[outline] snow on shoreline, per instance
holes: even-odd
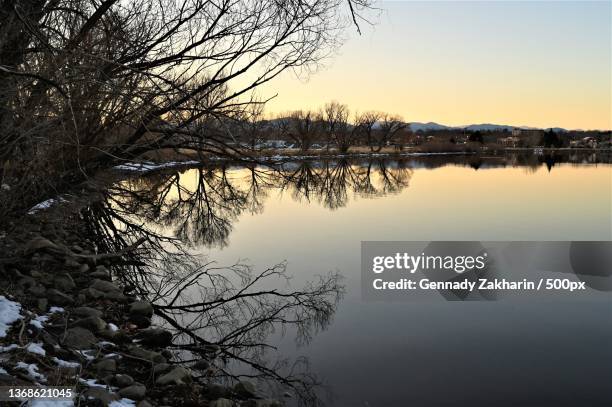
[[[470,152],[406,152],[404,153],[368,153],[346,154],[316,155],[286,155],[278,154],[270,156],[254,157],[246,157],[241,160],[247,162],[293,160],[318,159],[351,158],[366,158],[370,157],[374,158],[387,157],[435,156],[446,155],[459,155],[474,154]],[[189,166],[203,164],[203,161],[192,160],[190,161],[173,161],[162,163],[145,162],[139,163],[134,163],[130,162],[113,167],[114,170],[123,171],[139,172],[143,173],[155,170],[183,166]],[[210,161],[218,161],[233,160],[230,158],[213,156],[206,159]]]
[[[189,161],[177,162],[175,161],[156,164],[151,162],[133,163],[127,163],[115,166],[113,169],[121,171],[147,172],[159,169],[176,167],[186,165],[193,165],[200,164],[200,161]]]
[[[32,215],[38,212],[39,211],[47,209],[59,203],[66,202],[66,199],[60,197],[58,198],[51,198],[39,203],[34,206],[28,211],[28,215]]]
[[[11,324],[12,324],[23,317],[20,314],[21,308],[21,304],[8,300],[5,296],[0,296],[0,338],[5,337],[9,328]]]

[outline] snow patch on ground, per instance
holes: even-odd
[[[162,163],[158,164],[150,162],[134,163],[127,163],[115,166],[114,169],[116,170],[123,171],[146,172],[159,169],[177,167],[175,166],[192,165],[199,164],[199,161],[185,161],[181,162],[170,162]]]
[[[42,346],[42,343],[31,343],[27,345],[26,350],[31,353],[36,354],[43,356],[47,355],[46,354],[46,353]]]
[[[61,367],[74,368],[80,368],[81,366],[81,364],[77,362],[72,362],[63,360],[56,357],[53,357],[52,359],[57,365]]]
[[[30,407],[73,407],[75,403],[71,400],[31,400],[28,405]]]
[[[44,383],[47,381],[46,377],[42,374],[38,372],[38,366],[35,364],[27,364],[23,362],[18,362],[16,366],[16,368],[20,369],[25,370],[28,372],[29,377],[37,381]]]
[[[38,316],[32,320],[31,319],[30,324],[34,326],[39,329],[43,329],[43,325],[49,318],[48,316],[44,315],[42,316]]]
[[[41,316],[37,316],[32,320],[29,323],[39,329],[43,329],[43,324],[49,319],[51,314],[57,313],[61,313],[65,312],[64,308],[60,307],[51,307],[49,311],[46,315]]]
[[[35,214],[37,212],[41,210],[47,209],[58,203],[65,202],[67,201],[65,199],[60,197],[61,198],[55,199],[57,198],[51,198],[37,204],[31,208],[28,212],[29,215]]]
[[[16,344],[11,344],[7,346],[0,346],[0,353],[7,352],[20,348],[20,346]]]
[[[121,399],[116,401],[112,401],[109,405],[109,407],[133,407],[136,405],[134,401],[130,399],[124,398]]]
[[[21,306],[19,303],[8,300],[5,296],[0,296],[0,338],[5,337],[10,326],[13,323],[21,318],[20,312]]]
[[[96,358],[88,353],[89,352],[95,352],[95,350],[76,350],[74,351],[78,353],[82,356],[87,360],[90,361],[95,359]]]
[[[95,379],[90,379],[84,380],[86,379],[79,378],[79,382],[86,385],[90,387],[97,387],[106,389],[110,389],[111,391],[115,391],[119,388],[98,383]]]

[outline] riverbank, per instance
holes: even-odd
[[[442,156],[508,154],[519,154],[540,155],[560,153],[565,154],[571,153],[576,154],[610,154],[610,149],[535,147],[506,147],[498,145],[460,144],[441,143],[421,146],[413,146],[400,149],[393,147],[384,147],[378,151],[372,151],[366,147],[351,147],[348,151],[342,152],[334,148],[330,149],[315,149],[303,150],[292,148],[249,150],[238,150],[231,153],[219,155],[208,153],[204,155],[187,150],[161,150],[153,154],[145,155],[142,163],[127,162],[114,168],[129,171],[139,167],[146,170],[165,168],[180,165],[196,165],[203,162],[236,161],[273,163],[294,160],[317,160],[370,158],[375,159],[385,158],[394,159],[413,157]]]
[[[130,255],[138,251],[142,241],[138,241],[118,252],[101,252],[88,229],[76,213],[53,218],[50,210],[43,217],[29,216],[21,220],[15,232],[4,234],[0,240],[0,272],[3,277],[0,286],[0,386],[65,386],[74,389],[76,396],[58,405],[103,406],[119,407],[130,406],[201,406],[222,407],[236,405],[258,406],[262,407],[280,405],[277,401],[263,398],[251,382],[239,381],[231,388],[208,382],[208,373],[214,368],[219,349],[214,343],[204,347],[198,360],[193,360],[188,364],[182,363],[173,344],[173,333],[157,325],[155,306],[134,286],[121,281],[113,270],[121,269]]]

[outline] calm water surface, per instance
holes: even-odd
[[[313,371],[332,390],[334,406],[612,406],[612,303],[609,296],[589,301],[459,302],[403,303],[363,301],[360,290],[360,241],[369,240],[612,240],[612,167],[608,164],[565,164],[513,167],[444,165],[433,168],[414,162],[386,164],[393,179],[385,185],[385,175],[372,170],[372,184],[355,188],[334,188],[321,194],[299,192],[305,185],[269,188],[256,209],[237,212],[223,243],[196,244],[196,251],[226,265],[244,258],[258,270],[286,259],[292,287],[298,287],[325,272],[337,270],[343,275],[346,292],[331,325],[306,345],[297,346],[290,333],[272,338],[283,356],[308,356]],[[249,170],[234,168],[226,176],[238,184],[250,178]],[[182,182],[196,185],[197,174],[190,170],[181,175]],[[288,171],[300,171],[300,164],[287,164]],[[350,185],[350,171],[342,181]]]

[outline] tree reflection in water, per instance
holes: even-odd
[[[609,162],[609,157],[553,154],[537,155],[529,153],[487,157],[477,156],[435,156],[422,160],[367,160],[359,162],[344,160],[289,162],[276,167],[247,164],[232,167],[229,163],[180,171],[172,170],[124,180],[105,190],[101,198],[82,211],[91,235],[102,252],[119,252],[138,242],[138,249],[129,251],[123,264],[115,267],[115,273],[133,292],[150,300],[160,321],[175,332],[172,344],[177,351],[176,358],[187,363],[204,359],[210,361],[210,367],[202,371],[199,380],[205,383],[230,382],[246,377],[271,385],[277,394],[290,390],[303,405],[316,405],[321,384],[310,371],[306,359],[282,360],[274,358],[269,336],[279,330],[295,333],[298,342],[308,342],[316,333],[329,325],[344,291],[339,274],[330,272],[299,290],[279,283],[288,279],[286,264],[282,263],[260,270],[243,263],[221,268],[210,260],[191,253],[192,246],[225,247],[233,224],[242,213],[260,213],[271,191],[287,192],[294,200],[318,203],[331,210],[345,206],[352,197],[372,198],[399,192],[408,187],[413,173],[411,167],[434,168],[449,165],[470,166],[479,172],[492,167],[521,166],[532,172],[544,164],[551,170],[555,162]]]
[[[257,213],[262,210],[266,198],[271,190],[288,191],[295,200],[317,201],[329,209],[336,209],[346,205],[351,196],[374,197],[397,192],[408,186],[412,171],[408,165],[380,160],[359,163],[339,161],[287,163],[278,167],[266,167],[253,164],[239,167],[224,164],[217,167],[165,172],[124,180],[105,190],[101,198],[82,211],[90,228],[89,235],[93,237],[101,251],[118,252],[139,241],[138,248],[129,252],[124,263],[113,270],[131,291],[152,301],[160,323],[174,332],[173,345],[178,360],[189,363],[204,359],[209,361],[210,367],[201,371],[199,380],[205,383],[230,382],[247,377],[268,385],[275,394],[290,391],[302,405],[318,405],[321,384],[310,371],[307,360],[300,358],[292,360],[274,358],[269,338],[274,332],[291,331],[299,343],[306,343],[318,332],[329,325],[344,291],[339,273],[329,273],[299,289],[289,287],[286,263],[280,263],[262,270],[240,263],[224,267],[192,252],[192,246],[222,247],[226,245],[234,222],[243,212]]]

